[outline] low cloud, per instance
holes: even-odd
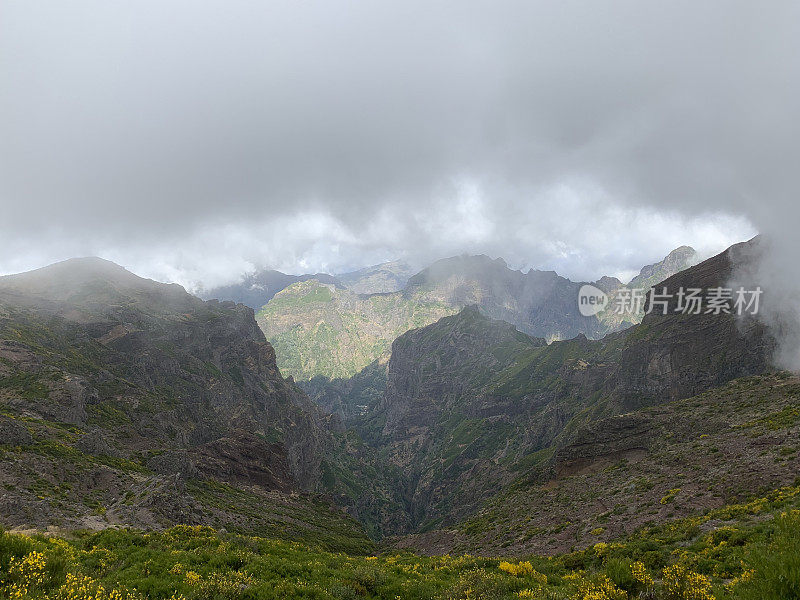
[[[218,284],[265,265],[291,272],[344,269],[402,256],[417,264],[461,252],[482,252],[506,258],[512,266],[550,268],[580,280],[607,274],[626,275],[686,242],[707,254],[760,231],[785,241],[791,251],[800,214],[796,197],[800,104],[800,5],[794,2],[592,2],[324,3],[169,0],[41,2],[10,1],[3,4],[0,33],[0,270],[10,272],[77,255],[102,255],[146,275],[194,286]],[[796,264],[781,264],[797,282]]]

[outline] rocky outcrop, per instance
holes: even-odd
[[[625,414],[632,410],[692,396],[740,377],[761,373],[769,368],[771,347],[769,334],[760,323],[728,314],[649,314],[640,325],[595,341],[583,335],[545,345],[544,340],[527,337],[508,324],[486,318],[473,306],[429,326],[406,333],[393,343],[385,393],[377,406],[355,422],[364,437],[404,475],[412,527],[451,523],[483,502],[516,477],[533,482],[603,469],[622,460],[635,461],[648,453],[653,426],[645,413]],[[726,285],[735,269],[748,257],[754,243],[741,245],[665,280],[663,286],[707,289]]]
[[[697,252],[691,246],[680,246],[668,254],[662,261],[643,267],[638,275],[633,277],[626,287],[633,288],[649,289],[652,286],[698,263]]]
[[[579,473],[596,472],[623,459],[632,459],[644,455],[649,449],[653,436],[654,420],[642,413],[630,413],[597,421],[582,429],[574,437],[574,441],[556,451],[553,461],[555,477],[563,477]]]
[[[256,324],[252,308],[231,302],[203,301],[174,286],[139,278],[118,266],[98,259],[71,260],[29,273],[0,278],[0,398],[9,417],[0,421],[0,442],[19,447],[20,458],[5,461],[0,474],[15,491],[20,506],[27,505],[25,469],[53,470],[53,486],[72,485],[66,496],[76,495],[74,506],[95,502],[78,496],[105,493],[121,495],[136,491],[143,476],[195,478],[277,493],[314,492],[323,489],[320,464],[333,443],[320,412],[302,391],[279,373],[274,350]],[[27,422],[37,432],[33,436],[21,424]]]
[[[618,367],[610,384],[623,409],[691,396],[740,376],[759,374],[768,369],[775,345],[765,326],[752,316],[721,313],[684,314],[677,311],[678,290],[701,289],[705,295],[711,288],[730,287],[736,270],[748,268],[760,243],[757,238],[749,242],[735,245],[722,253],[667,279],[658,285],[658,292],[663,293],[664,287],[671,296],[665,315],[663,309],[656,310],[645,316],[640,326],[625,336],[625,346],[619,359]]]

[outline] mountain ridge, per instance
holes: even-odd
[[[582,316],[578,310],[577,299],[583,282],[573,282],[552,271],[530,270],[526,273],[510,269],[502,258],[493,259],[485,255],[464,255],[440,260],[409,278],[403,290],[364,295],[313,279],[289,285],[257,312],[258,321],[268,339],[279,349],[280,367],[313,394],[322,393],[318,384],[309,387],[305,382],[319,375],[333,380],[351,377],[375,360],[385,360],[391,341],[409,328],[426,325],[473,304],[478,305],[488,316],[514,323],[522,332],[549,340],[571,338],[581,334],[594,339],[640,321],[642,314],[616,314],[611,306],[597,316]],[[680,247],[659,262],[642,268],[639,281],[646,283],[645,277],[667,277],[693,260],[696,254],[690,247]],[[593,283],[613,297],[620,289],[629,289],[614,278],[605,277]],[[319,361],[320,356],[331,358],[328,362]]]
[[[641,324],[594,341],[582,336],[549,344],[521,333],[508,323],[490,320],[473,306],[430,325],[405,333],[393,342],[383,397],[346,421],[403,473],[413,531],[453,525],[521,477],[535,479],[551,472],[556,453],[587,434],[585,427],[604,418],[699,394],[739,377],[767,372],[773,345],[764,327],[751,320],[743,327],[733,315],[647,315]],[[751,245],[742,244],[667,279],[662,284],[671,289],[678,285],[714,287],[724,284]],[[726,362],[724,371],[714,366],[723,356]]]
[[[5,459],[0,464],[0,477],[7,487],[0,505],[5,524],[21,527],[60,523],[63,527],[96,529],[121,525],[158,528],[177,523],[213,523],[235,529],[342,541],[344,531],[357,544],[367,543],[363,529],[322,496],[322,459],[337,443],[328,430],[327,417],[277,368],[274,351],[257,325],[251,308],[230,302],[202,301],[178,286],[146,280],[102,259],[80,259],[61,263],[29,273],[0,278],[0,444]]]

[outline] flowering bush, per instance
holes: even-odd
[[[654,584],[654,580],[648,572],[644,564],[640,561],[632,562],[630,569],[634,580],[642,586],[646,588],[652,587]]]
[[[671,503],[677,495],[681,490],[681,488],[674,488],[669,490],[665,496],[660,499],[660,504],[665,505]]]
[[[709,578],[704,575],[693,572],[682,565],[678,564],[674,564],[664,569],[662,575],[662,579],[666,597],[670,600],[715,600],[711,592],[711,582]]]
[[[601,575],[595,581],[585,580],[580,583],[576,600],[626,600],[628,597],[626,592],[618,588],[608,577]]]
[[[46,563],[46,559],[44,554],[36,551],[32,551],[20,559],[13,557],[10,560],[8,572],[12,583],[8,592],[11,599],[21,599],[34,592],[44,584],[44,578]]]
[[[535,572],[535,571],[530,561],[520,562],[516,564],[504,561],[499,563],[499,569],[512,575],[519,576],[530,575]]]

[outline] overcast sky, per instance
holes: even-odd
[[[463,252],[504,256],[513,267],[551,268],[575,279],[594,279],[605,273],[626,276],[684,242],[707,254],[761,231],[792,240],[800,223],[796,182],[800,165],[800,2],[710,1],[399,2],[139,0],[56,1],[2,0],[0,12],[0,272],[12,272],[79,255],[102,255],[147,276],[192,286],[226,282],[263,265],[291,272],[337,271],[403,256],[416,264]]]

